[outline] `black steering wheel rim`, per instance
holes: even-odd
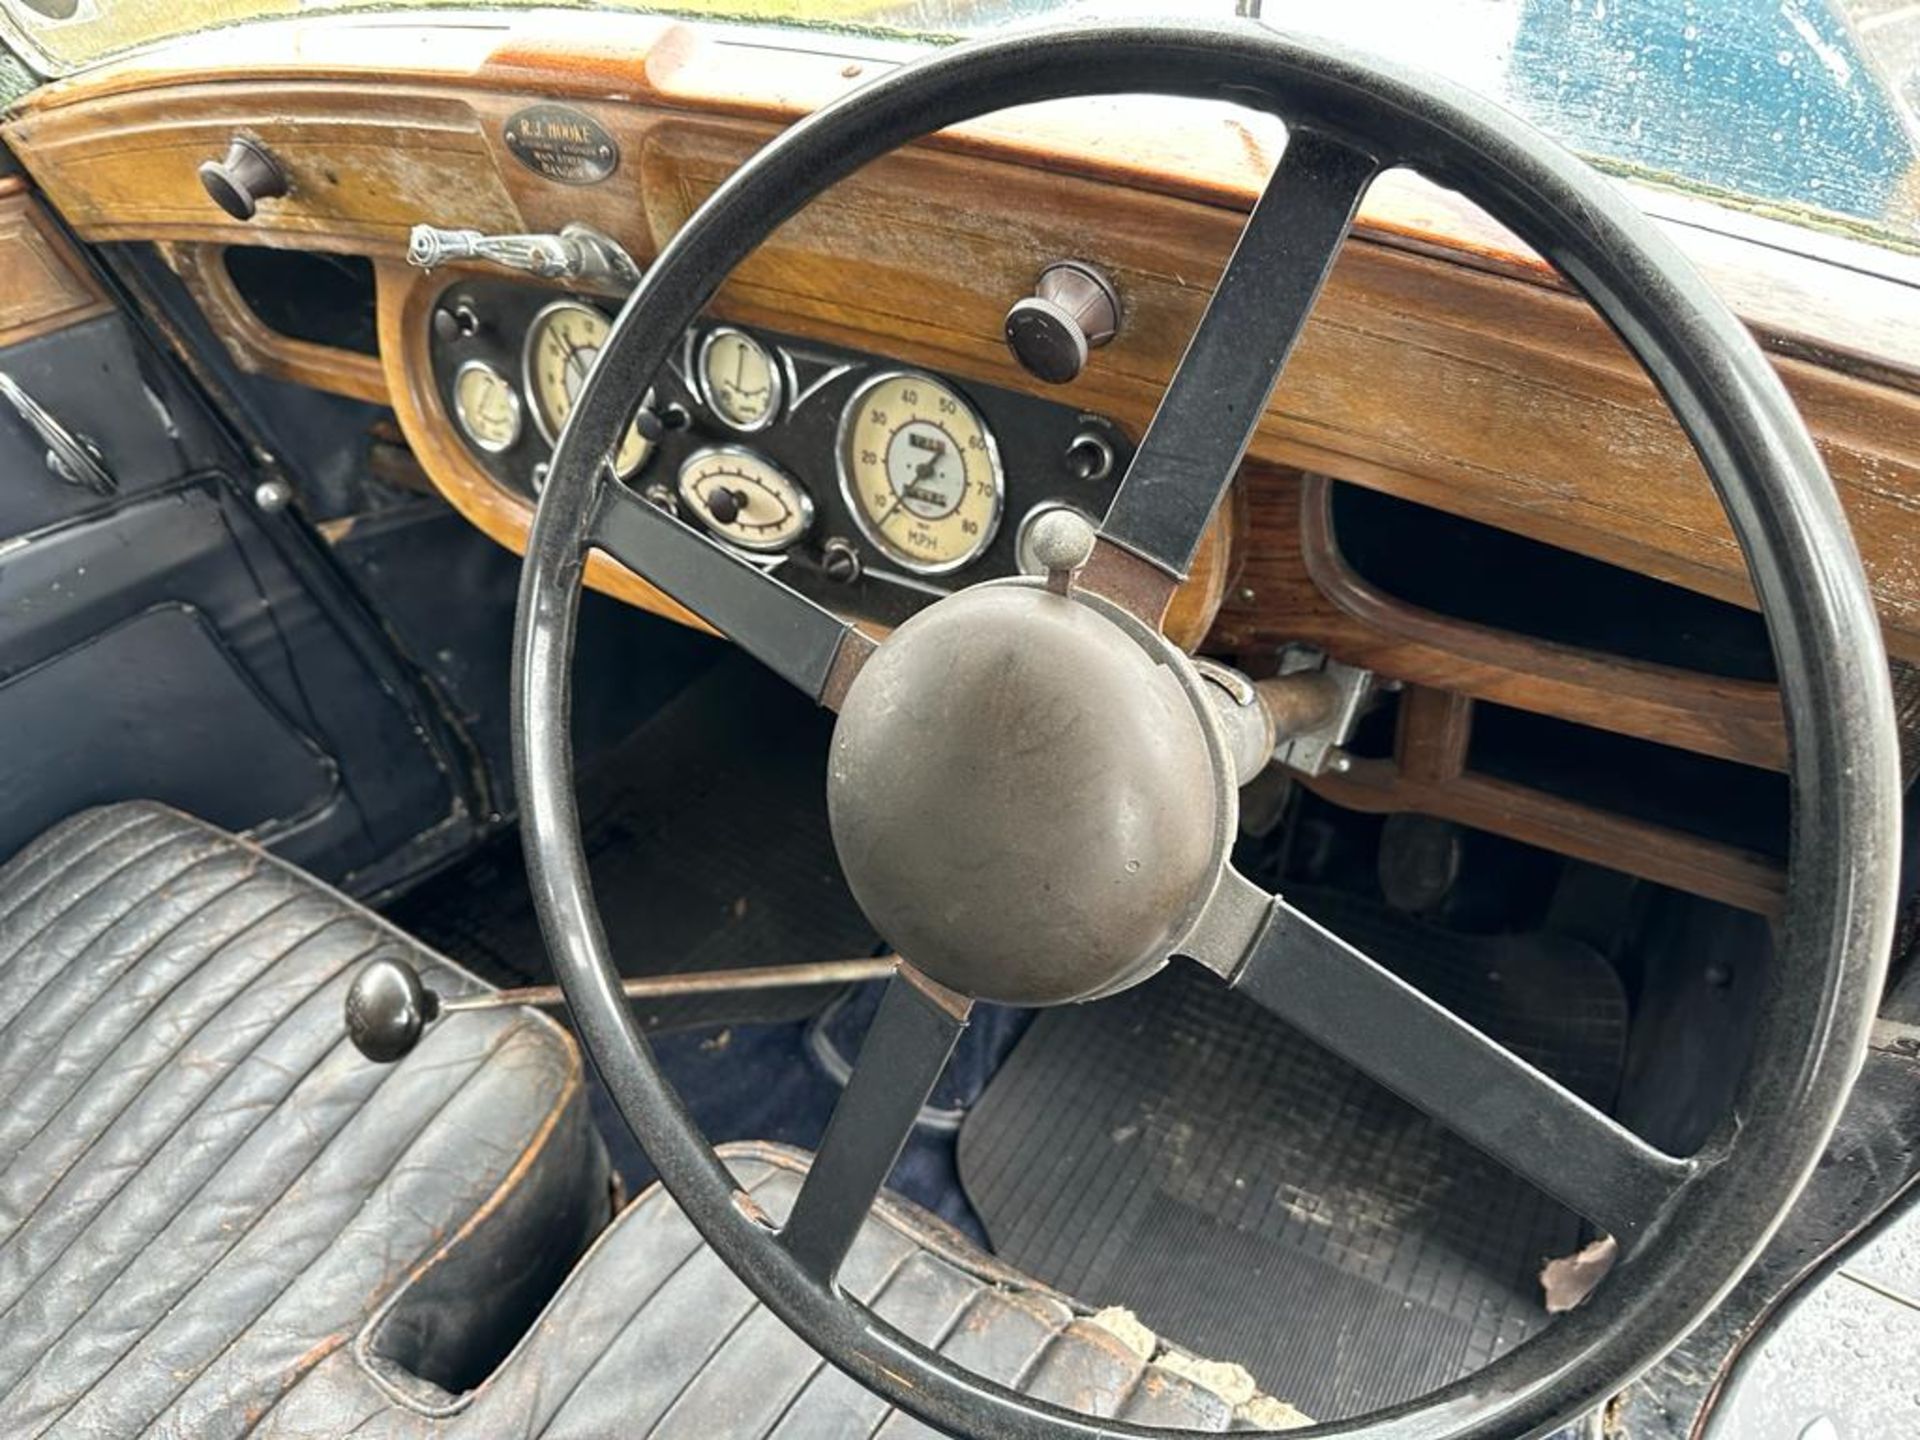
[[[515,645],[514,741],[527,856],[545,934],[585,1046],[628,1124],[692,1222],[757,1296],[836,1365],[896,1405],[955,1434],[1043,1439],[1164,1433],[1059,1411],[952,1368],[810,1275],[751,1211],[659,1070],[624,1001],[592,898],[573,795],[567,712],[574,620],[607,457],[639,396],[728,273],[792,212],[861,165],[931,131],[1010,105],[1085,94],[1152,93],[1224,99],[1280,115],[1294,132],[1320,131],[1467,193],[1548,260],[1601,312],[1647,369],[1696,447],[1744,552],[1775,650],[1790,743],[1791,848],[1777,950],[1731,1122],[1684,1198],[1583,1307],[1479,1372],[1407,1406],[1300,1434],[1461,1440],[1535,1434],[1619,1389],[1671,1347],[1744,1272],[1819,1157],[1862,1059],[1891,936],[1899,789],[1893,709],[1876,614],[1833,487],[1779,379],[1745,330],[1620,191],[1521,121],[1462,90],[1319,42],[1296,41],[1250,25],[1141,25],[1040,30],[955,48],[889,74],[787,130],[733,175],[670,241],[622,311],[555,455],[527,548]]]

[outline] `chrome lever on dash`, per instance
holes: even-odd
[[[411,265],[429,271],[443,264],[463,260],[478,260],[545,278],[609,284],[630,290],[639,283],[642,270],[618,242],[594,228],[576,222],[563,226],[558,234],[523,234],[487,235],[475,230],[444,229],[424,224],[415,225],[410,232],[408,260]]]
[[[118,491],[118,481],[106,467],[96,446],[84,436],[71,432],[5,372],[0,372],[0,397],[5,399],[46,447],[45,461],[49,470],[63,482],[110,497]]]

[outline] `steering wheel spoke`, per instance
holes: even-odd
[[[853,625],[804,596],[761,567],[718,544],[615,481],[603,478],[589,543],[618,560],[715,627],[758,660],[823,705],[834,709],[876,644]]]
[[[810,1170],[779,1238],[809,1275],[824,1284],[831,1284],[967,1023],[971,1002],[902,965],[888,985],[841,1099],[834,1110]]]
[[[1296,126],[1244,230],[1119,488],[1102,528],[1102,536],[1177,579],[1186,576],[1210,520],[1236,470],[1379,165],[1375,157],[1323,133]]]
[[[1257,907],[1249,901],[1247,881],[1217,893],[1214,908],[1226,913],[1203,920],[1198,958],[1224,973],[1232,986],[1630,1247],[1660,1215],[1697,1170],[1696,1162],[1664,1153],[1277,896]],[[1238,959],[1221,966],[1218,940],[1237,934],[1248,938]]]

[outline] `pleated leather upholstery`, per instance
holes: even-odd
[[[604,1158],[585,1112],[578,1055],[562,1030],[527,1010],[467,1016],[431,1028],[417,1051],[397,1067],[368,1064],[343,1039],[342,997],[356,967],[381,951],[400,952],[445,993],[477,984],[359,907],[249,846],[157,805],[127,804],[87,812],[58,827],[0,870],[0,1434],[10,1437],[243,1436],[300,1377],[343,1350],[393,1291],[438,1255],[438,1272],[470,1283],[426,1287],[408,1325],[407,1354],[416,1368],[452,1376],[536,1309],[605,1215]]]
[[[0,870],[0,1437],[270,1436],[283,1440],[553,1440],[653,1436],[668,1440],[903,1440],[932,1433],[833,1370],[749,1295],[657,1186],[606,1228],[606,1159],[588,1119],[575,1047],[551,1022],[527,1010],[449,1016],[397,1067],[369,1065],[343,1039],[344,988],[366,958],[398,951],[445,994],[478,985],[365,911],[249,846],[155,805],[121,805],[76,816]],[[1213,1432],[1237,1427],[1245,1417],[1148,1339],[1150,1358],[1065,1298],[1003,1267],[916,1206],[884,1196],[852,1249],[842,1281],[891,1322],[973,1370],[1082,1412]],[[761,1207],[784,1216],[805,1174],[806,1156],[780,1147],[748,1144],[723,1151]]]
[[[470,1393],[457,1396],[424,1384],[381,1358],[382,1325],[375,1323],[353,1349],[334,1353],[269,1416],[260,1433],[275,1440],[314,1440],[351,1433],[355,1440],[807,1440],[916,1440],[936,1434],[835,1371],[750,1295],[699,1237],[669,1196],[656,1185],[639,1197],[601,1238],[520,1346],[496,1373]],[[996,1263],[920,1208],[888,1195],[876,1206],[849,1256],[842,1282],[891,1323],[975,1371],[1081,1412],[1206,1432],[1239,1428],[1233,1404],[1157,1359],[1153,1363],[1061,1296]],[[784,1216],[805,1173],[806,1156],[782,1147],[749,1144],[722,1149],[742,1184],[772,1216]]]

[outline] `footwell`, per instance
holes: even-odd
[[[1043,1013],[988,1089],[961,1132],[960,1176],[1000,1255],[1090,1303],[1129,1305],[1153,1328],[1203,1352],[1245,1364],[1262,1387],[1322,1419],[1343,1418],[1414,1397],[1479,1367],[1547,1324],[1536,1276],[1544,1259],[1579,1248],[1582,1221],[1196,967],[1179,966],[1112,1000]],[[1291,895],[1331,927],[1597,1104],[1612,1103],[1627,1033],[1625,1005],[1615,974],[1597,954],[1569,941],[1465,939],[1334,895]]]

